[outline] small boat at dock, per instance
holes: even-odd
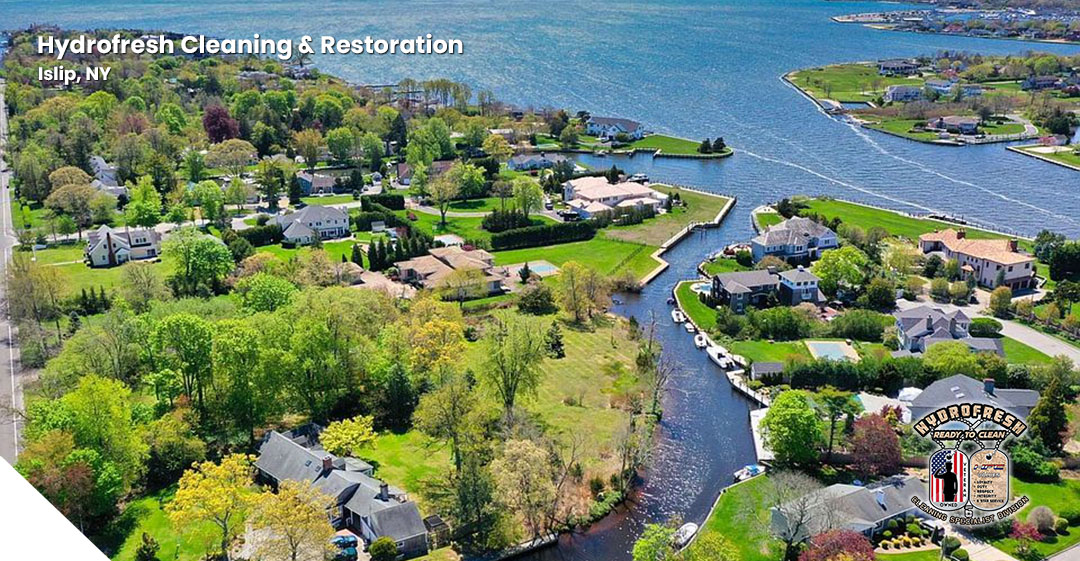
[[[689,321],[688,321],[684,323],[684,325],[685,330],[689,333],[695,333],[698,331],[697,330],[693,323]]]
[[[686,523],[676,531],[672,539],[672,542],[676,549],[681,549],[687,545],[697,532],[699,528],[697,524],[693,523]]]
[[[696,347],[700,349],[704,348],[708,346],[708,339],[704,333],[698,333],[694,339],[694,343]]]
[[[738,482],[743,481],[764,473],[765,467],[758,464],[753,464],[751,465],[747,465],[733,473],[734,481]]]
[[[686,321],[686,317],[681,310],[675,309],[671,313],[672,320],[676,323],[683,323]]]
[[[721,352],[724,348],[717,346],[706,348],[706,353],[713,362],[723,369],[727,370],[733,366],[732,362],[725,353]]]

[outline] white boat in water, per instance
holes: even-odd
[[[765,467],[758,464],[754,464],[745,466],[733,474],[734,478],[736,482],[742,481],[764,473]]]
[[[701,349],[707,347],[708,343],[708,339],[704,333],[698,333],[694,339],[694,343],[697,348]]]
[[[677,549],[681,549],[687,545],[697,532],[699,528],[697,524],[693,523],[686,523],[676,531],[672,539],[673,544]]]
[[[706,351],[710,359],[716,364],[725,370],[729,368],[733,365],[730,359],[722,352],[723,348],[718,346],[708,347]]]
[[[696,333],[697,329],[696,328],[692,322],[687,321],[684,325],[685,330],[689,333]]]
[[[686,321],[686,316],[680,310],[676,309],[671,311],[671,317],[675,323],[682,323]]]

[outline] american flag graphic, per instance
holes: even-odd
[[[930,462],[930,472],[931,476],[930,489],[930,499],[932,503],[963,503],[968,499],[965,495],[967,459],[963,453],[957,450],[946,450],[939,451],[932,456]]]

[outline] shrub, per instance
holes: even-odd
[[[945,536],[941,542],[941,547],[944,553],[944,555],[949,556],[960,547],[961,543],[960,543],[959,539],[954,536]]]
[[[870,310],[855,309],[836,317],[829,325],[830,332],[833,337],[863,341],[874,342],[881,341],[884,330],[883,314]]]
[[[746,250],[741,250],[736,252],[735,259],[737,263],[745,267],[749,267],[753,264],[752,253]]]
[[[912,540],[912,544],[916,547],[917,547],[921,546],[923,541],[921,537],[913,537]]]
[[[974,337],[998,337],[1003,326],[1000,322],[991,318],[976,318],[972,320],[969,329],[969,334]]]
[[[958,561],[969,561],[969,555],[967,551],[962,548],[957,548],[952,554],[952,558]]]
[[[518,303],[518,308],[522,313],[534,315],[545,315],[553,313],[559,310],[555,303],[553,293],[549,286],[543,283],[535,283],[526,287],[521,293]]]
[[[275,224],[269,224],[236,231],[236,235],[244,239],[253,246],[257,247],[281,242],[283,238],[282,230],[280,226]]]
[[[1036,506],[1027,516],[1027,522],[1034,524],[1038,531],[1046,536],[1054,532],[1055,516],[1052,510],[1048,506]]]
[[[922,536],[922,530],[921,526],[917,523],[909,522],[906,527],[907,533],[912,536]]]
[[[1042,482],[1056,482],[1059,478],[1059,469],[1057,465],[1047,460],[1032,445],[1025,443],[1021,443],[1014,446],[1010,452],[1011,459],[1017,476],[1024,479]]]
[[[596,226],[590,221],[583,221],[535,226],[509,230],[492,235],[491,246],[493,250],[504,250],[548,245],[590,239],[596,234]]]
[[[1080,508],[1076,507],[1068,507],[1059,512],[1060,516],[1066,520],[1069,525],[1075,525],[1080,524]]]
[[[595,475],[589,479],[589,486],[591,494],[595,498],[599,496],[603,492],[605,488],[605,483],[602,477]]]
[[[1054,527],[1054,531],[1059,534],[1064,534],[1068,531],[1069,521],[1062,517],[1055,518]]]
[[[888,550],[890,547],[888,542],[887,542],[884,541],[879,544],[882,549],[884,550]]]
[[[483,229],[493,233],[496,233],[519,228],[525,228],[532,225],[531,220],[523,213],[516,209],[512,209],[504,211],[496,209],[483,217],[481,225]]]
[[[891,539],[894,533],[890,530],[885,530],[882,534],[882,536],[886,539]],[[894,521],[890,521],[890,523],[892,522]]]
[[[405,205],[404,196],[400,194],[382,193],[381,194],[365,195],[361,197],[361,210],[366,211],[375,210],[373,207],[377,205],[385,207],[390,210],[405,210]]]

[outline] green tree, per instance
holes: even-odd
[[[460,198],[467,201],[470,198],[483,196],[485,184],[484,174],[482,169],[476,166],[459,162],[455,162],[451,167],[444,175],[451,181],[458,185],[458,190]]]
[[[233,138],[220,143],[211,145],[206,158],[206,163],[212,167],[224,169],[231,175],[235,177],[240,175],[256,156],[258,150],[251,144],[244,140]]]
[[[157,225],[161,219],[162,206],[160,194],[155,189],[149,176],[142,176],[131,191],[130,200],[124,210],[127,224],[147,228],[151,228]]]
[[[235,292],[239,297],[242,307],[257,312],[270,312],[288,305],[297,289],[293,283],[281,277],[264,272],[260,272],[252,276],[243,278],[237,282]]]
[[[826,294],[835,295],[842,286],[860,286],[865,278],[869,260],[867,256],[856,247],[848,245],[840,248],[823,252],[820,259],[813,265],[813,273],[821,279],[820,286]]]
[[[118,466],[125,485],[129,485],[138,479],[143,472],[148,450],[135,422],[132,393],[122,382],[89,374],[80,379],[76,388],[62,398],[64,409],[70,416],[70,427],[77,447],[89,448],[99,453],[103,460]]]
[[[804,392],[796,390],[782,392],[773,402],[761,422],[761,427],[765,443],[773,452],[779,465],[811,465],[817,463],[819,446],[822,439],[817,417]]]
[[[1027,421],[1031,429],[1032,436],[1037,438],[1053,452],[1060,452],[1064,445],[1069,423],[1065,407],[1067,402],[1066,388],[1060,376],[1054,376],[1040,396],[1036,405],[1028,416]]]
[[[383,154],[383,142],[375,133],[367,132],[360,137],[358,141],[365,158],[368,162],[369,170],[373,172],[378,171],[381,165]]]
[[[435,204],[439,211],[440,215],[440,224],[446,226],[446,213],[448,212],[450,204],[460,196],[460,184],[454,181],[445,174],[434,179],[431,183],[428,189],[431,200]]]
[[[517,177],[512,180],[512,187],[513,197],[518,209],[528,218],[530,212],[538,210],[542,208],[544,197],[543,191],[537,182],[527,177]]]
[[[554,479],[554,475],[547,451],[530,440],[509,440],[503,448],[502,455],[494,460],[490,466],[501,502],[522,518],[526,527],[534,538],[544,534],[548,529],[550,521],[547,514],[559,497]]]
[[[313,172],[318,162],[319,155],[323,144],[323,139],[321,134],[318,130],[310,129],[306,129],[301,131],[294,133],[294,142],[297,151],[304,159],[305,166],[308,170]]]
[[[264,379],[260,361],[260,334],[254,327],[240,320],[222,320],[214,326],[212,339],[211,362],[217,406],[225,423],[233,429],[233,433],[245,436],[249,445],[254,444],[254,430],[264,422],[269,410],[274,402],[273,383]]]
[[[827,444],[827,456],[831,459],[833,451],[836,424],[844,415],[852,418],[862,410],[859,404],[855,401],[851,392],[842,391],[830,386],[827,386],[817,393],[817,397],[820,401],[828,422],[829,430]]]
[[[201,217],[211,223],[220,225],[224,223],[226,216],[224,205],[224,195],[219,185],[213,180],[205,180],[195,185],[192,191],[192,196],[198,203]]]
[[[226,246],[219,240],[211,236],[205,235],[192,228],[182,228],[173,232],[163,243],[163,254],[176,261],[176,270],[173,277],[176,293],[190,295],[194,294],[202,287],[209,289],[218,286],[220,282],[234,267],[232,255]]]
[[[328,132],[326,136],[326,141],[329,152],[334,159],[339,162],[349,162],[357,142],[352,130],[347,127],[339,127]]]
[[[513,149],[503,135],[492,134],[484,138],[483,145],[483,151],[500,162],[504,162],[510,158],[513,154]]]
[[[292,481],[283,481],[276,493],[266,491],[258,496],[253,513],[253,528],[267,530],[267,538],[260,541],[258,550],[262,559],[282,559],[290,561],[299,561],[303,559],[329,559],[330,542],[335,532],[326,513],[334,507],[334,498],[327,495],[314,486]]]
[[[206,167],[205,158],[201,152],[190,148],[185,154],[183,164],[187,174],[188,180],[196,183],[202,180]]]
[[[398,556],[398,551],[397,544],[391,538],[383,536],[373,541],[369,547],[369,553],[372,561],[394,561]]]
[[[992,314],[996,317],[1002,318],[1007,317],[1010,311],[1012,296],[1012,292],[1010,288],[1006,286],[999,286],[991,292],[989,307]]]
[[[482,376],[499,397],[504,411],[504,418],[508,424],[512,424],[516,399],[521,394],[534,392],[540,383],[542,373],[539,366],[546,352],[544,325],[542,320],[533,317],[515,315],[508,313],[498,313],[493,316],[494,322],[488,329],[488,334],[485,339],[486,357],[485,366],[481,372]]]
[[[352,418],[334,422],[329,424],[320,436],[320,441],[329,453],[342,456],[358,457],[363,450],[373,446],[377,436],[373,428],[373,416],[358,416]]]
[[[180,373],[183,393],[194,401],[196,408],[204,421],[206,417],[206,397],[211,383],[212,363],[206,359],[211,355],[213,344],[213,328],[209,322],[193,314],[181,313],[165,317],[155,327],[149,339],[158,368],[168,368]]]
[[[676,558],[676,553],[673,546],[673,542],[676,531],[674,527],[664,524],[647,524],[641,536],[636,541],[632,550],[632,561],[669,561]]]

